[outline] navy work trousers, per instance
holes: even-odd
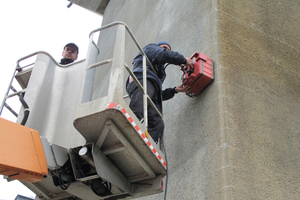
[[[143,100],[143,92],[142,92],[134,81],[131,81],[133,82],[129,83],[126,89],[129,96],[131,100],[129,106],[134,113],[140,121],[144,117]],[[148,131],[150,135],[157,144],[158,140],[162,135],[164,130],[164,123],[162,119],[150,104],[148,101],[147,105],[148,111]],[[162,113],[161,102],[158,101],[161,101],[160,94],[156,89],[155,85],[152,81],[148,79],[147,82],[147,91],[148,95],[161,113]],[[141,78],[140,82],[143,86],[143,81]]]

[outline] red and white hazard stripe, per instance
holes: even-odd
[[[139,134],[143,140],[152,151],[157,158],[166,169],[166,163],[158,153],[156,149],[155,149],[151,143],[147,138],[143,132],[141,130],[136,124],[126,111],[120,104],[114,103],[109,103],[106,109],[112,108],[116,108],[122,111],[123,115],[124,114],[131,124]]]

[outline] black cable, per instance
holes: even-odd
[[[91,188],[94,193],[98,196],[103,197],[108,195],[109,193],[110,195],[111,189],[111,183],[107,182],[105,182],[101,185],[105,187],[105,191],[104,192],[100,192],[97,190],[98,189],[94,187],[93,182],[90,186]]]
[[[24,116],[22,120],[21,125],[25,125],[27,121],[29,114],[29,109],[28,105],[25,101],[23,97],[24,97],[24,93],[22,93],[21,95],[20,93],[19,99],[24,108]]]
[[[169,63],[165,65],[164,70],[166,69],[169,64],[170,66],[170,63]]]
[[[85,177],[85,175],[81,168],[80,168],[78,164],[76,164],[75,167],[80,173],[82,177]]]
[[[61,188],[61,189],[66,190],[71,184],[72,180],[71,179],[68,183],[67,181],[67,184],[65,184],[63,178],[62,177],[64,173],[64,171],[63,171],[59,173],[59,184]]]
[[[86,182],[86,183],[92,190],[97,196],[103,197],[108,195],[109,193],[110,195],[111,189],[111,183],[106,181],[106,182],[101,183],[101,184],[105,189],[105,191],[103,192],[99,192],[95,186],[94,187],[93,181],[88,181],[90,182]],[[80,166],[76,164],[75,168],[80,172],[83,177],[85,177],[85,175]],[[102,181],[104,181],[101,178],[99,179]]]
[[[164,143],[163,137],[161,137],[163,147],[165,156],[166,163],[166,167],[167,171],[166,178],[165,191],[164,200],[166,200],[167,192],[168,177],[168,164],[166,151]]]
[[[21,125],[25,125],[27,121],[29,114],[29,110],[25,110],[24,112],[24,116],[22,121],[21,124]]]

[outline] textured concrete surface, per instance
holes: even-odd
[[[116,21],[123,21],[130,27],[141,46],[162,40],[168,41],[174,50],[190,57],[196,50],[213,59],[215,68],[215,81],[199,96],[192,99],[183,94],[178,94],[171,100],[164,102],[165,138],[169,170],[169,177],[167,199],[270,199],[300,199],[299,179],[300,161],[299,156],[300,144],[299,128],[300,102],[300,71],[298,66],[300,46],[300,11],[300,2],[296,0],[285,1],[271,0],[191,0],[187,1],[177,0],[145,0],[141,1],[131,0],[110,0],[104,12],[103,25]],[[101,32],[98,44],[101,51],[98,60],[111,58],[114,30]],[[94,88],[94,98],[98,98],[106,92],[104,88],[109,67],[97,71]],[[163,87],[173,87],[180,84],[181,71],[175,66],[168,66],[167,76]],[[127,39],[126,63],[130,65],[133,58],[138,52],[131,41]],[[163,199],[163,193],[140,199]]]
[[[219,1],[218,10],[221,47],[225,92],[226,122],[228,143],[234,148],[230,148],[230,170],[233,195],[233,199],[300,199],[299,181],[299,166],[300,162],[299,155],[300,146],[299,125],[299,118],[300,110],[299,106],[300,98],[299,85],[300,87],[299,52],[300,43],[299,38],[300,1],[249,1],[244,0],[240,1]]]

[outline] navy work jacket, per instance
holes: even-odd
[[[186,58],[181,54],[177,52],[167,50],[154,43],[152,43],[147,45],[143,48],[143,50],[152,64],[156,72],[156,73],[153,71],[148,63],[146,63],[147,67],[147,79],[150,79],[157,83],[158,88],[162,94],[163,96],[163,100],[166,100],[173,97],[175,92],[174,88],[170,88],[166,89],[166,92],[170,92],[174,94],[163,94],[162,88],[162,84],[166,76],[165,69],[164,67],[166,63],[178,65],[182,64],[186,64]],[[139,53],[134,59],[132,65],[133,63],[133,72],[137,78],[138,79],[143,79],[143,57],[141,53]],[[128,84],[128,79],[126,85],[127,86]]]

